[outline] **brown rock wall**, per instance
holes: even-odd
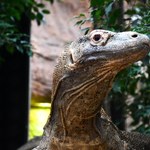
[[[49,99],[50,97],[50,93],[52,85],[52,76],[54,67],[56,64],[57,59],[64,47],[66,43],[70,42],[76,38],[81,35],[79,28],[76,26],[74,26],[75,22],[75,20],[73,20],[73,17],[78,15],[81,13],[88,12],[88,5],[89,1],[88,0],[80,1],[73,1],[67,0],[59,1],[55,0],[54,4],[52,5],[51,6],[48,2],[46,5],[47,9],[49,9],[51,13],[52,14],[46,15],[45,15],[44,19],[41,25],[39,27],[34,20],[32,23],[31,36],[31,42],[33,46],[34,55],[31,59],[31,87],[32,95],[35,99],[37,97],[41,99],[45,98],[45,97]]]

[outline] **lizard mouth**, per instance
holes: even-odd
[[[138,50],[137,47],[131,47],[127,48],[127,51],[126,49],[118,50],[114,52],[110,50],[103,51],[99,51],[87,54],[81,57],[76,63],[82,64],[86,63],[84,64],[88,63],[92,62],[92,63],[109,61],[114,60],[118,60],[116,59],[121,60],[128,61],[128,59],[129,57],[134,55],[136,59],[136,56],[138,56],[137,59],[138,59],[137,61],[141,59],[148,54],[149,51],[150,53],[150,43],[144,43],[140,45],[139,46]]]
[[[144,44],[150,51],[150,42],[148,43],[144,43]]]

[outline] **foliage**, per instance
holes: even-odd
[[[25,34],[22,33],[20,29],[18,24],[21,20],[24,13],[27,17],[28,15],[29,20],[32,19],[36,20],[39,25],[40,25],[44,16],[44,14],[46,14],[50,13],[49,10],[45,9],[45,4],[34,0],[25,0],[27,1],[21,0],[1,0],[0,5],[0,49],[6,49],[9,53],[13,53],[16,50],[20,51],[22,53],[25,51],[29,55],[33,54],[30,48],[31,46],[29,43],[29,36]],[[44,0],[49,2],[53,3],[53,0]],[[3,60],[2,56],[0,56],[0,61]]]
[[[118,74],[115,81],[113,88],[109,96],[111,100],[115,101],[117,107],[114,109],[118,109],[118,112],[124,108],[124,116],[129,115],[133,118],[132,125],[134,126],[134,130],[137,130],[141,132],[150,133],[150,76],[149,78],[150,70],[150,55],[143,60],[136,63],[130,67]],[[150,34],[150,3],[145,3],[140,0],[90,0],[90,16],[88,19],[85,14],[81,13],[80,15],[76,17],[79,20],[75,23],[80,26],[81,30],[86,34],[87,34],[89,30],[97,28],[106,29],[114,31],[124,31],[131,30],[147,34]],[[90,22],[91,26],[87,28],[82,28],[82,25],[86,22]],[[122,5],[126,3],[128,5],[125,10]],[[126,100],[130,97],[133,100]],[[121,98],[120,97],[121,92],[123,96],[125,95]],[[123,103],[123,98],[124,97],[125,101]]]

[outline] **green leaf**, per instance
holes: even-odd
[[[45,14],[49,14],[51,12],[49,10],[45,9],[41,11]]]
[[[35,12],[39,12],[39,9],[37,7],[33,7],[33,9]]]
[[[40,8],[44,8],[46,6],[42,3],[38,3],[36,6]]]
[[[7,51],[11,54],[13,54],[15,50],[13,45],[11,45],[7,44],[6,47]]]
[[[91,29],[88,27],[86,28],[81,29],[81,30],[85,36],[89,31]]]
[[[33,57],[33,51],[32,53],[31,49],[30,49],[26,51],[27,55],[31,57],[32,55]]]
[[[4,22],[0,20],[0,28],[3,28],[1,27],[6,28],[10,28],[15,26],[6,22]]]
[[[115,2],[111,2],[105,9],[105,13],[107,17],[112,10],[112,7],[114,3]]]
[[[36,18],[38,24],[39,26],[43,18],[43,14],[41,13],[37,13]]]
[[[20,43],[23,44],[29,44],[29,42],[27,41],[21,40]]]
[[[77,21],[75,25],[82,25],[87,21],[85,20],[81,20]]]
[[[105,2],[105,0],[91,0],[91,4],[90,2],[91,6],[92,7],[96,7],[103,6]]]
[[[81,13],[80,13],[79,17],[85,17],[85,14]]]
[[[32,20],[36,19],[36,14],[32,12],[30,13],[30,17]]]
[[[124,14],[132,15],[136,14],[136,10],[134,9],[128,9]]]
[[[52,5],[54,2],[54,0],[44,0],[50,2]]]
[[[17,45],[16,46],[17,50],[22,53],[24,52],[24,50],[21,46]]]

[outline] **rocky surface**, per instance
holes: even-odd
[[[88,0],[80,1],[69,1],[71,0],[58,1],[56,0],[53,5],[52,5],[48,3],[46,5],[47,9],[49,9],[51,13],[49,15],[45,15],[45,17],[41,25],[39,27],[36,22],[32,22],[31,35],[31,42],[33,46],[34,55],[31,59],[31,89],[32,96],[34,99],[45,100],[49,100],[50,98],[51,89],[52,85],[52,76],[54,67],[56,63],[57,59],[61,52],[64,48],[67,43],[73,40],[78,37],[81,33],[78,27],[74,25],[75,21],[73,17],[78,15],[81,13],[88,12]]]

